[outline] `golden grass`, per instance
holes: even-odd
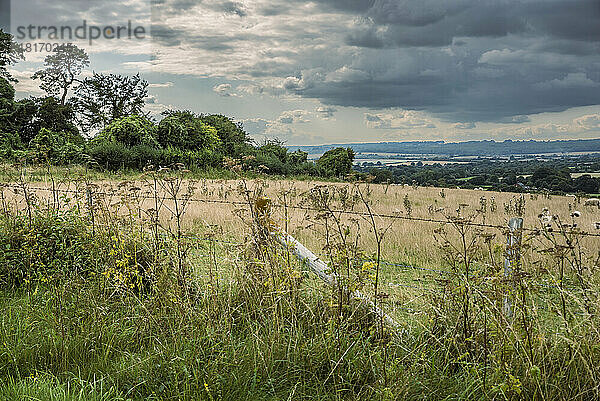
[[[505,205],[515,204],[521,194],[426,187],[391,186],[372,184],[360,184],[363,192],[369,192],[375,214],[409,217],[403,201],[407,195],[412,207],[411,217],[438,220],[445,220],[447,215],[455,215],[459,205],[464,205],[461,212],[463,216],[475,214],[482,197],[486,199],[487,211],[479,215],[476,222],[506,227],[510,218],[515,216],[515,212],[505,210]],[[248,208],[225,202],[246,202],[239,191],[241,180],[214,180],[204,179],[193,183],[195,187],[193,201],[189,202],[183,219],[186,229],[198,232],[209,226],[220,226],[224,236],[243,240],[246,228],[234,210]],[[376,218],[378,225],[382,227],[392,224],[383,241],[383,255],[385,260],[414,263],[425,266],[439,266],[443,257],[433,238],[433,232],[440,224],[400,219]],[[287,211],[289,232],[318,254],[324,240],[308,227],[307,216],[315,216],[314,212],[292,208],[302,203],[310,189],[320,185],[325,185],[352,188],[353,184],[339,183],[325,183],[317,181],[263,180],[247,182],[248,188],[263,186],[266,194],[277,205],[283,205],[282,193],[287,192],[286,203],[291,206]],[[600,210],[595,207],[587,207],[568,196],[550,196],[523,194],[525,201],[524,228],[540,228],[538,215],[546,208],[564,221],[570,221],[571,210],[579,210],[582,216],[577,219],[578,226],[584,231],[600,234],[594,223],[600,221]],[[94,181],[96,192],[113,192],[115,195],[104,197],[95,195],[94,202],[112,206],[122,214],[126,212],[128,206],[135,211],[138,207],[142,212],[142,218],[147,219],[143,211],[153,207],[154,200],[145,198],[153,195],[145,190],[149,186],[142,181],[131,181],[119,189],[117,181]],[[360,246],[368,252],[373,252],[375,247],[374,237],[369,231],[367,217],[344,215],[344,219],[357,219],[362,231]],[[42,204],[50,202],[51,196],[50,191],[35,191],[34,188],[51,188],[51,182],[41,182],[28,183]],[[25,203],[20,190],[18,195],[6,187],[3,194],[7,200],[24,207]],[[167,207],[173,209],[173,202],[166,200],[160,216],[165,224],[173,218]],[[285,211],[282,207],[274,208],[274,219],[283,227]],[[505,240],[500,229],[486,228],[485,232],[496,234],[495,243],[504,244]],[[59,190],[74,190],[79,187],[72,183],[54,183]],[[586,246],[599,249],[600,238],[590,238],[585,241]],[[123,194],[133,198],[138,197],[139,201],[121,202]],[[352,211],[365,212],[364,206],[358,203]],[[68,193],[62,193],[73,200],[77,195]],[[129,191],[131,186],[141,188],[141,191]],[[492,200],[496,205],[496,210],[492,212]],[[199,200],[217,201],[222,203],[203,202]],[[83,193],[78,196],[83,203]],[[161,196],[168,196],[161,190]]]

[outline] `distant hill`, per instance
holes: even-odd
[[[595,152],[600,152],[600,138],[587,140],[523,141],[508,140],[501,142],[490,140],[449,143],[442,141],[385,142],[319,145],[313,146],[289,146],[288,148],[293,151],[298,149],[312,154],[319,154],[336,147],[349,147],[358,153],[383,153],[406,154],[431,154],[453,156],[505,156],[550,153]]]

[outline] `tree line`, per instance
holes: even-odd
[[[463,164],[439,164],[425,165],[421,162],[417,162],[410,165],[388,166],[377,166],[373,163],[364,163],[361,167],[354,167],[359,173],[369,175],[372,182],[383,183],[403,184],[452,188],[474,189],[479,187],[497,191],[508,192],[548,191],[555,193],[575,193],[598,194],[600,190],[600,178],[594,177],[591,173],[600,171],[600,159],[595,156],[575,156],[558,159],[538,160],[539,159],[525,160],[495,161],[486,159],[478,160]],[[572,176],[573,172],[580,172],[576,177]]]
[[[167,110],[157,119],[144,110],[148,94],[148,82],[138,74],[131,76],[93,72],[84,74],[91,62],[85,51],[72,44],[60,44],[44,59],[44,67],[31,76],[47,95],[16,100],[14,85],[17,81],[8,73],[7,66],[24,59],[23,50],[14,41],[11,35],[0,30],[0,157],[6,161],[53,164],[58,165],[80,163],[107,170],[142,169],[149,164],[166,166],[181,163],[192,169],[222,168],[225,158],[241,159],[249,170],[278,175],[306,175],[328,177],[344,177],[351,172],[355,152],[342,147],[330,150],[315,162],[309,161],[307,153],[299,150],[291,152],[277,138],[258,144],[253,141],[240,123],[225,115],[196,113],[189,110]]]

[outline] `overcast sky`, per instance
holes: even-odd
[[[270,0],[152,0],[101,1],[59,0],[45,4],[32,0],[13,0],[12,31],[19,25],[81,25],[82,20],[101,26],[124,24],[143,25],[150,33],[146,39],[99,40],[90,45],[88,40],[74,41],[91,55],[91,69],[101,72],[139,73],[151,83],[148,109],[156,114],[167,108],[183,108],[198,112],[223,113],[237,118],[255,138],[278,137],[290,144],[307,144],[404,140],[541,139],[600,138],[600,1],[596,0]],[[27,60],[13,67],[13,75],[19,79],[19,96],[40,95],[37,83],[29,79],[47,53],[27,53]]]

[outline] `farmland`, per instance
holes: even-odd
[[[123,177],[59,170],[14,173],[7,169],[2,190],[2,342],[1,365],[3,398],[80,399],[439,399],[444,397],[514,399],[523,397],[587,399],[597,393],[598,329],[595,318],[598,289],[598,207],[583,206],[584,199],[540,194],[517,194],[379,184],[281,180],[240,175],[235,171],[223,179],[202,178],[183,171],[154,171]],[[284,229],[324,260],[341,285],[330,289],[271,236]],[[367,306],[351,298],[347,290],[362,291],[398,324],[392,328],[369,313]],[[509,218],[523,217],[517,250],[505,246]],[[520,256],[511,262],[512,275],[504,275],[504,260],[513,251]],[[268,199],[269,208],[258,209],[256,201]]]

